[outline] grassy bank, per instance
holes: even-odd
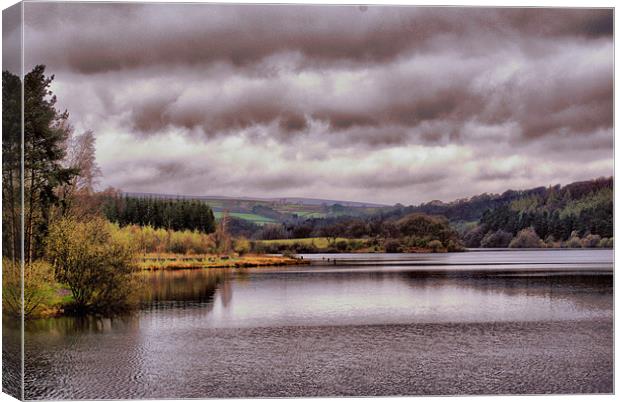
[[[309,264],[310,261],[287,256],[255,255],[233,256],[224,256],[209,254],[195,255],[154,253],[143,255],[137,259],[137,268],[144,270],[163,270],[260,267],[294,265]],[[68,286],[60,283],[55,279],[51,265],[43,261],[37,261],[25,266],[24,310],[26,319],[51,317],[63,315],[76,302]],[[21,278],[19,265],[4,259],[3,264],[3,284],[3,313],[17,317],[21,314],[21,290],[20,286]],[[137,295],[139,288],[132,288],[132,292]]]
[[[269,245],[275,244],[288,245],[298,244],[309,245],[313,245],[319,248],[328,248],[333,244],[339,241],[352,241],[352,239],[348,239],[339,237],[334,240],[326,237],[314,237],[310,238],[298,238],[288,239],[266,240],[260,240],[256,242]]]
[[[207,254],[197,255],[165,254],[153,254],[145,255],[139,259],[138,265],[141,269],[146,270],[185,269],[220,268],[236,268],[255,267],[272,266],[295,265],[308,264],[309,261],[287,256],[254,255],[234,256],[223,256]]]
[[[315,237],[311,238],[284,239],[270,240],[260,240],[253,242],[252,250],[261,253],[281,253],[285,254],[290,253],[308,254],[317,253],[422,253],[456,251],[463,251],[462,247],[456,244],[448,243],[447,246],[436,240],[425,238],[415,238],[411,237],[398,239],[361,238],[361,239]]]
[[[67,286],[59,283],[55,280],[52,267],[49,263],[41,261],[25,264],[23,274],[23,300],[22,296],[22,277],[20,264],[3,258],[2,267],[2,303],[3,311],[7,316],[20,317],[23,311],[25,318],[36,318],[60,315],[63,311],[64,306],[71,303],[73,299],[71,292]]]

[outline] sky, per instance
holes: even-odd
[[[560,184],[613,174],[613,12],[605,9],[440,8],[363,6],[52,3],[25,3],[24,56],[26,70],[43,63],[55,78],[53,85],[59,108],[67,109],[76,131],[94,130],[97,142],[97,159],[103,173],[99,187],[111,186],[132,192],[263,197],[306,197],[410,205],[437,199],[448,201],[477,194]]]

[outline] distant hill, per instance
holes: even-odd
[[[149,198],[179,200],[199,200],[204,202],[212,208],[217,219],[221,218],[226,211],[230,217],[248,221],[260,226],[269,223],[281,223],[300,219],[334,217],[341,216],[361,216],[373,213],[388,206],[379,204],[362,202],[294,197],[265,198],[255,197],[203,196],[136,192],[126,192],[122,195],[134,198]]]
[[[354,201],[350,201],[297,197],[281,197],[273,198],[251,197],[210,196],[186,195],[177,195],[160,193],[126,192],[122,194],[132,197],[144,198],[181,199],[210,200],[235,201],[255,201],[258,203],[276,203],[287,204],[310,205],[322,205],[331,206],[337,204],[348,207],[386,207],[389,205],[383,204]]]
[[[613,235],[613,176],[572,183],[564,186],[557,185],[520,190],[508,190],[500,194],[485,193],[449,202],[435,200],[415,206],[404,206],[400,204],[389,206],[370,203],[293,197],[265,198],[177,195],[145,193],[124,193],[128,197],[145,198],[200,200],[210,206],[217,220],[226,214],[231,218],[229,229],[234,235],[263,239],[338,235],[342,237],[391,236],[394,224],[405,217],[415,213],[445,217],[450,226],[457,231],[464,244],[470,247],[505,247],[524,230],[529,231],[525,236],[530,243],[539,245],[542,240],[555,247],[567,243],[582,242],[608,244]]]
[[[485,193],[468,198],[456,200],[448,203],[436,200],[413,207],[411,211],[420,212],[432,215],[442,215],[452,221],[479,221],[486,211],[510,204],[518,200],[535,198],[546,199],[551,196],[572,200],[579,199],[593,192],[597,192],[602,189],[613,189],[613,177],[609,177],[577,182],[563,186],[557,185],[546,187],[539,187],[523,190],[508,190],[500,194],[493,194]]]
[[[285,198],[271,199],[271,200],[280,202],[285,203],[289,203],[307,205],[328,205],[326,206],[341,205],[347,207],[366,207],[377,208],[386,207],[389,205],[373,203],[352,201],[332,200],[324,199],[302,198],[293,197],[291,198],[287,197]]]
[[[346,238],[362,238],[369,236],[398,237],[397,223],[417,215],[447,218],[451,228],[457,231],[463,244],[469,247],[609,247],[613,244],[613,177],[577,182],[562,186],[558,185],[521,190],[508,190],[500,194],[483,194],[450,202],[433,201],[416,206],[397,206],[380,208],[367,215],[354,217],[349,215],[308,219],[304,221],[284,225],[290,237],[303,237],[329,234]]]

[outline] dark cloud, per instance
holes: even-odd
[[[552,85],[540,85],[538,91],[534,91],[532,86],[527,93],[532,101],[526,102],[526,97],[520,98],[526,106],[524,112],[517,115],[519,120],[523,122],[524,136],[528,138],[534,138],[549,135],[569,136],[582,135],[593,132],[600,128],[611,128],[613,123],[613,77],[610,71],[604,71],[603,74],[595,77],[589,76],[571,79],[570,72],[566,71],[564,75],[558,75]],[[570,66],[566,66],[566,70],[570,70]]]
[[[436,38],[471,39],[470,44],[502,46],[502,42],[518,36],[534,40],[563,37],[611,37],[613,33],[612,9],[554,9],[371,7],[363,13],[356,6],[258,5],[148,4],[27,3],[26,8],[26,22],[33,38],[43,34],[55,46],[41,45],[34,51],[56,68],[66,67],[84,74],[159,64],[187,64],[225,61],[234,65],[249,65],[278,52],[300,52],[312,62],[321,61],[351,61],[365,63],[389,61],[408,51],[424,49],[434,46]]]
[[[289,133],[291,132],[295,132],[304,130],[308,128],[308,123],[306,117],[300,114],[290,113],[284,113],[280,118],[279,125],[282,130]]]
[[[352,112],[333,110],[322,110],[324,111],[319,111],[313,114],[313,118],[327,123],[331,129],[335,131],[361,126],[368,127],[366,126],[376,127],[379,125],[379,121],[374,117],[368,114],[363,114]]]
[[[146,133],[158,132],[171,123],[168,118],[168,106],[176,100],[174,97],[162,97],[146,98],[136,102],[136,103],[131,110],[131,120],[132,126],[136,131]]]
[[[244,7],[224,5],[99,4],[29,3],[26,10],[27,38],[31,37],[31,51],[26,55],[30,64],[45,62],[56,68],[85,74],[166,65],[189,65],[220,62],[248,66],[239,74],[252,76],[247,70],[271,71],[273,82],[249,85],[232,93],[192,93],[191,100],[180,98],[186,87],[154,93],[131,100],[131,126],[138,132],[156,133],[170,126],[202,131],[209,135],[278,122],[280,130],[287,133],[301,132],[308,127],[307,116],[327,123],[331,132],[359,127],[400,126],[412,129],[427,121],[446,120],[457,125],[472,119],[488,123],[498,123],[514,120],[521,124],[524,138],[535,138],[549,134],[580,135],[601,127],[610,127],[612,119],[612,77],[610,69],[606,74],[572,77],[570,64],[551,72],[546,81],[526,76],[531,70],[500,87],[482,92],[471,87],[472,78],[483,76],[497,59],[496,53],[511,44],[527,54],[531,48],[544,48],[555,53],[563,53],[555,47],[563,38],[569,41],[610,39],[613,32],[613,16],[610,9],[523,9],[371,7],[365,12],[351,6],[330,7],[249,5]],[[440,54],[450,50],[453,60],[442,59],[431,71],[379,73],[373,83],[359,82],[360,88],[369,87],[371,91],[368,98],[349,103],[346,99],[330,102],[330,93],[309,95],[278,82],[277,60],[270,69],[260,62],[282,52],[302,53],[296,68],[315,70],[324,61],[335,63],[352,62],[362,66],[374,66],[414,55]],[[427,133],[425,140],[445,139],[445,133]],[[477,44],[484,48],[482,52],[470,50]],[[34,41],[44,34],[46,41]],[[532,59],[539,64],[541,54]],[[451,139],[459,131],[452,128]],[[459,54],[469,48],[470,54]]]
[[[336,177],[360,189],[378,189],[421,188],[444,196],[458,190],[432,189],[447,176],[434,163],[463,164],[463,172],[449,172],[486,183],[506,181],[516,186],[552,179],[571,171],[557,168],[579,160],[584,172],[605,176],[612,156],[613,116],[613,9],[381,7],[286,5],[148,4],[86,3],[25,3],[26,67],[42,63],[55,75],[60,104],[87,127],[108,133],[110,145],[128,135],[135,150],[173,138],[178,148],[186,142],[231,153],[216,177],[222,191],[256,191],[267,195],[305,188],[310,192],[321,191],[320,182],[336,193],[342,186],[302,164],[319,160],[326,166],[344,162],[352,171]],[[180,189],[200,187],[204,167],[181,167],[188,162],[171,150],[164,163],[145,163],[144,175],[126,176],[116,183],[145,190],[161,180]],[[257,167],[247,167],[242,176],[227,177],[225,172],[237,169],[240,160],[257,160]],[[372,174],[358,166],[371,160],[376,171],[378,154],[389,168]],[[531,169],[524,175],[511,170],[535,161],[547,165],[544,172]],[[412,154],[383,155],[380,151],[403,148]],[[516,154],[524,157],[519,166],[504,163]],[[122,163],[107,147],[109,164]],[[363,192],[350,195],[369,199]]]
[[[166,161],[152,160],[144,160],[138,159],[127,163],[123,166],[117,166],[108,170],[107,174],[120,177],[125,185],[133,189],[140,191],[147,191],[155,186],[164,186],[167,188],[176,190],[180,179],[193,179],[197,177],[201,177],[205,180],[210,179],[210,170],[206,167],[196,167],[188,164],[184,161],[178,161],[170,160]],[[184,188],[183,191],[191,191],[191,188]]]

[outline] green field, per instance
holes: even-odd
[[[212,207],[216,219],[220,219],[223,215],[223,211],[229,211],[229,215],[233,217],[243,219],[259,225],[271,223],[281,223],[293,218],[293,214],[302,219],[311,219],[341,216],[358,216],[375,212],[379,209],[375,207],[361,207],[330,206],[323,204],[319,205],[315,204],[306,204],[294,202],[257,200],[245,199],[234,199],[210,199],[203,201],[207,204]]]
[[[230,212],[229,216],[247,220],[259,225],[263,225],[269,223],[278,223],[275,220],[267,217],[250,213],[246,213]],[[221,219],[224,213],[219,211],[215,211],[214,215],[216,219]]]
[[[327,214],[321,212],[303,211],[294,211],[293,213],[297,214],[299,217],[308,218],[323,218],[327,216]]]

